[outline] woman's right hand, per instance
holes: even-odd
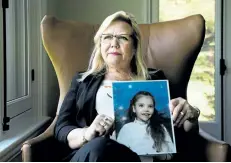
[[[108,133],[112,126],[113,126],[114,122],[114,120],[110,117],[103,114],[99,115],[98,114],[92,123],[86,130],[84,135],[87,140],[91,140],[96,137],[98,136],[102,136]]]

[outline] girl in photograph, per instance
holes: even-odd
[[[130,119],[130,123],[125,124],[121,129],[118,134],[117,141],[120,143],[125,145],[135,152],[139,155],[144,155],[166,153],[172,153],[176,151],[174,145],[173,140],[168,132],[172,133],[172,130],[168,127],[171,123],[170,118],[168,118],[162,114],[159,113],[155,107],[156,103],[154,98],[151,93],[144,91],[140,91],[132,98],[128,112],[128,115]]]

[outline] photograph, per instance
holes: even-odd
[[[142,156],[149,156],[159,154],[163,154],[176,153],[175,139],[174,132],[173,124],[169,107],[170,96],[168,80],[157,80],[153,81],[120,81],[112,83],[113,93],[113,100],[115,115],[115,125],[116,141],[127,146],[128,147],[139,155]]]

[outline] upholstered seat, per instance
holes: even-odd
[[[91,52],[93,48],[93,38],[99,26],[78,22],[60,20],[51,16],[45,16],[41,23],[41,31],[43,43],[53,65],[57,76],[60,90],[55,90],[60,92],[59,104],[57,108],[57,114],[52,123],[46,131],[39,136],[25,142],[22,147],[22,151],[23,161],[60,161],[62,157],[60,144],[54,139],[54,128],[61,104],[69,88],[71,79],[77,71],[84,71],[87,69]],[[194,15],[183,19],[159,23],[149,24],[143,24],[139,25],[142,32],[143,50],[145,61],[150,68],[158,68],[163,70],[170,83],[171,97],[178,97],[180,96],[186,98],[187,85],[189,80],[194,63],[199,53],[203,43],[205,34],[205,23],[204,18],[200,15]],[[200,136],[200,144],[198,144],[198,148],[203,149],[202,157],[197,160],[202,161],[227,161],[230,148],[227,143],[216,140],[205,133],[201,129]]]

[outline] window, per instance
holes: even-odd
[[[220,90],[217,88],[220,88],[220,78],[219,74],[218,63],[220,55],[220,44],[219,40],[220,36],[219,32],[220,26],[220,19],[215,19],[220,17],[220,10],[218,1],[214,0],[159,0],[159,21],[164,21],[183,18],[195,14],[202,14],[206,21],[206,31],[205,38],[203,46],[194,66],[189,83],[188,88],[188,100],[190,104],[197,106],[201,110],[201,114],[199,118],[202,125],[200,126],[206,125],[204,128],[212,134],[219,138],[220,138],[220,109],[216,109],[220,107]],[[211,125],[210,127],[207,125]]]
[[[28,56],[27,33],[27,15],[26,11],[27,7],[26,1],[20,1],[10,0],[9,3],[9,8],[7,9],[6,16],[7,39],[7,101],[9,102],[24,96],[28,95],[29,86],[28,88]]]
[[[9,8],[6,9],[6,36],[7,34],[6,41],[6,45],[7,45],[6,49],[7,61],[6,65],[7,77],[7,116],[11,118],[11,119],[16,116],[32,108],[32,101],[31,94],[32,94],[30,73],[31,69],[31,59],[29,53],[29,44],[28,40],[29,36],[28,23],[28,0],[22,0],[18,1],[14,0],[9,0]]]
[[[7,29],[6,33],[7,37],[7,77],[4,79],[7,80],[7,116],[11,119],[9,124],[10,128],[9,130],[0,134],[0,161],[11,161],[8,159],[20,153],[20,149],[18,149],[18,145],[22,143],[27,139],[36,135],[44,130],[43,127],[48,125],[50,118],[42,115],[43,95],[42,75],[44,71],[43,67],[44,64],[42,56],[45,55],[42,50],[42,46],[40,30],[40,22],[46,11],[46,0],[9,0],[9,8],[6,9],[6,21]],[[3,102],[2,98],[3,94],[3,75],[2,71],[3,63],[3,41],[0,41],[0,113],[1,123],[3,119]],[[2,7],[0,7],[0,37],[3,38],[3,26],[2,21],[3,17],[2,12]],[[35,80],[31,81],[31,71],[35,70]],[[4,0],[0,0],[0,5]],[[1,124],[0,129],[3,129]]]

